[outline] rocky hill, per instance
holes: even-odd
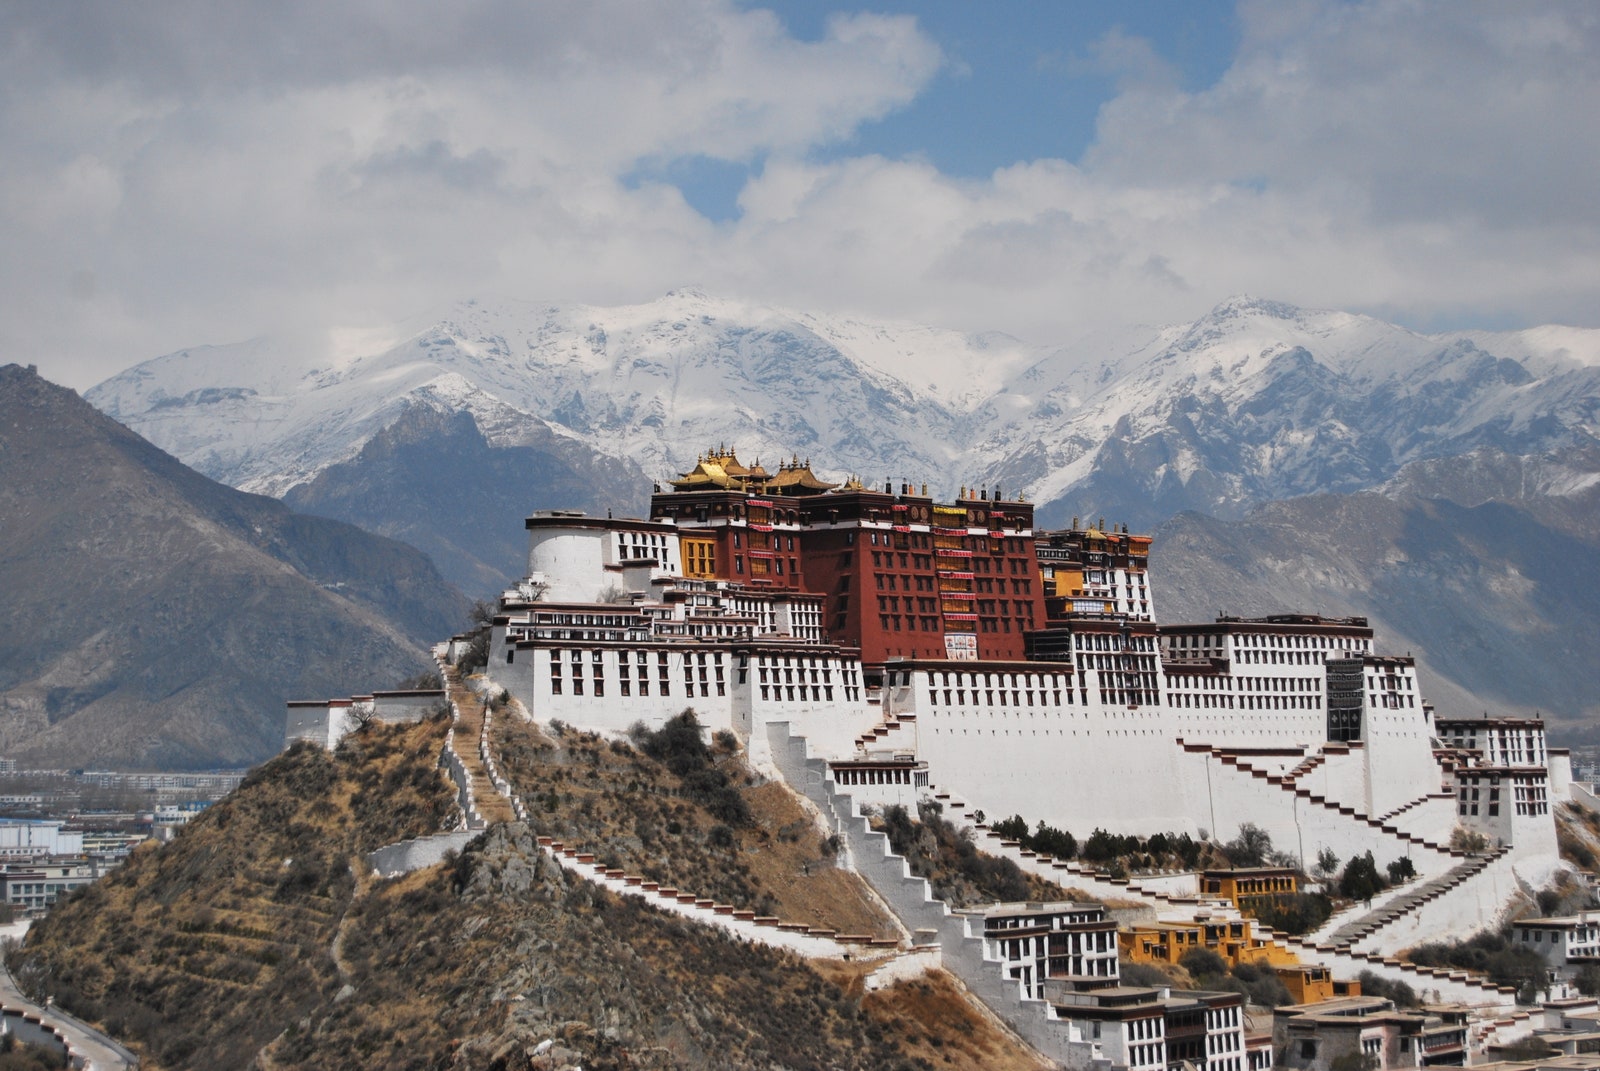
[[[370,878],[360,854],[392,839],[430,831],[450,808],[450,792],[435,763],[448,721],[402,727],[373,726],[331,754],[303,744],[266,764],[229,798],[198,817],[170,845],[142,850],[123,868],[58,905],[9,961],[19,980],[139,1048],[153,1071],[226,1067],[532,1069],[780,1069],[985,1067],[1005,1071],[1036,1067],[1036,1060],[972,1007],[942,972],[868,993],[858,964],[807,960],[729,936],[589,883],[540,854],[527,824],[499,823],[446,863],[395,879]],[[564,835],[606,829],[588,797],[573,798],[587,768],[630,766],[636,799],[667,800],[683,831],[641,845],[661,866],[715,879],[679,853],[691,839],[716,852],[710,817],[663,767],[624,744],[570,734],[534,749],[567,771],[541,821]],[[807,883],[782,851],[749,855],[744,872],[772,888]],[[785,829],[753,814],[751,833],[779,839]],[[629,822],[610,843],[641,846]]]
[[[280,502],[214,483],[101,414],[75,394],[12,364],[0,369],[0,632],[0,753],[40,766],[206,767],[256,763],[281,747],[284,699],[389,686],[427,666],[427,645],[461,626],[467,603],[416,550],[341,522],[294,513]]]

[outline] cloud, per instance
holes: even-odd
[[[1187,319],[1235,291],[1378,312],[1423,326],[1473,320],[1596,322],[1600,221],[1590,186],[1600,167],[1600,141],[1587,134],[1600,103],[1600,12],[1588,4],[1245,3],[1238,54],[1216,85],[1187,93],[1152,44],[1117,30],[1071,53],[1119,82],[1083,160],[1022,159],[979,181],[951,178],[922,158],[872,154],[871,123],[914,102],[948,68],[941,48],[911,18],[835,15],[815,40],[793,38],[774,15],[721,0],[535,4],[483,0],[444,6],[404,3],[10,5],[0,17],[0,218],[8,238],[0,264],[10,314],[0,321],[4,359],[38,361],[47,373],[80,387],[160,351],[280,330],[373,327],[476,293],[599,303],[642,300],[687,282],[755,300],[1012,332],[1047,342],[1106,326]],[[735,221],[703,219],[669,180],[675,162],[697,158],[750,168]]]
[[[271,330],[282,323],[403,314],[487,287],[605,300],[674,278],[706,258],[709,228],[671,187],[621,183],[640,162],[691,156],[752,162],[770,153],[803,154],[911,101],[943,62],[941,51],[907,17],[835,16],[815,41],[793,39],[772,14],[713,0],[669,0],[659,3],[482,3],[455,4],[118,4],[10,6],[0,53],[0,135],[9,150],[0,171],[0,205],[9,238],[0,280],[26,314],[0,329],[5,349],[31,359],[79,362],[61,378],[84,384],[162,348]]]

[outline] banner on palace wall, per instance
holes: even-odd
[[[948,660],[977,660],[977,638],[975,634],[956,634],[946,633],[944,640]]]

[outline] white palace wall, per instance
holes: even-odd
[[[1374,709],[1370,704],[1364,714],[1363,741],[1367,769],[1365,811],[1372,816],[1383,815],[1425,794],[1438,791],[1441,779],[1439,768],[1433,756],[1431,727],[1426,723],[1423,710],[1415,707],[1396,709]]]
[[[1046,711],[939,709],[917,716],[918,757],[928,761],[933,782],[997,818],[1019,813],[1032,824],[1041,820],[1085,838],[1097,827],[1116,833],[1148,833],[1160,830],[1195,833],[1198,829],[1187,809],[1170,759],[1176,750],[1165,735],[1157,712],[1112,712],[1075,706]]]
[[[556,719],[588,729],[621,732],[640,722],[652,730],[689,708],[709,732],[728,730],[752,746],[752,757],[761,762],[767,721],[790,721],[832,754],[849,755],[856,739],[879,721],[878,709],[864,698],[859,662],[829,649],[806,645],[742,650],[714,644],[687,644],[559,646],[506,645],[503,628],[496,627],[488,668],[496,683],[514,694],[536,720]]]
[[[1323,750],[1321,762],[1297,780],[1297,784],[1315,795],[1357,807],[1363,813],[1369,813],[1365,805],[1367,768],[1363,745],[1355,743],[1339,749]],[[1440,780],[1436,767],[1431,782],[1432,790],[1437,792]],[[1419,784],[1417,794],[1421,795],[1424,791]]]
[[[1372,850],[1380,867],[1402,856],[1409,856],[1419,874],[1441,873],[1459,861],[1442,851],[1407,842],[1364,821],[1302,798],[1285,788],[1242,771],[1206,751],[1180,750],[1176,776],[1185,788],[1188,809],[1211,835],[1220,840],[1230,839],[1246,821],[1268,831],[1276,848],[1310,862],[1325,848],[1331,848],[1342,860]]]

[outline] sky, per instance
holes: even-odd
[[[1374,314],[1419,330],[1600,323],[1600,4],[1320,0],[1137,2],[844,2],[404,0],[43,4],[0,0],[0,356],[79,389],[162,352],[273,334],[343,339],[476,296],[607,305],[648,301],[682,285],[774,306],[1008,333],[1042,346],[1191,319],[1236,293]]]

